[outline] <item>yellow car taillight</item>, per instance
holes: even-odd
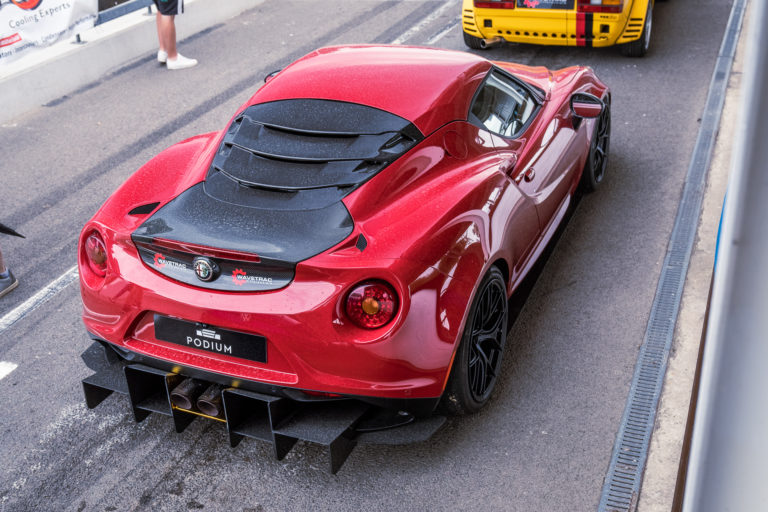
[[[615,13],[620,13],[623,9],[624,0],[577,0],[577,8],[579,12],[592,12]]]

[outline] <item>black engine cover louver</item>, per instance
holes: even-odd
[[[353,231],[353,221],[342,201],[344,197],[421,141],[424,137],[412,123],[388,112],[362,105],[328,100],[296,99],[252,105],[234,120],[216,154],[205,181],[192,187],[161,208],[134,232],[133,237],[146,264],[170,278],[198,286],[222,290],[255,291],[281,288],[292,280],[295,264],[320,253],[344,240]],[[191,264],[197,253],[160,254],[166,265],[156,265],[153,242],[159,239],[257,255],[261,262],[250,264],[247,272],[240,261],[215,261],[224,272],[214,280],[205,283],[197,279]],[[235,269],[258,279],[247,283],[236,282]]]
[[[247,108],[230,126],[218,151],[206,179],[206,193],[225,201],[254,207],[284,210],[319,210],[337,202],[422,140],[423,136],[413,124],[395,115],[363,105],[327,100],[296,99],[259,104]]]

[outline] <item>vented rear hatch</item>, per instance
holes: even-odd
[[[353,231],[353,221],[342,201],[344,197],[421,141],[424,136],[409,121],[387,112],[363,105],[328,100],[296,99],[252,105],[236,118],[228,129],[204,181],[190,188],[162,207],[136,230],[132,237],[144,262],[151,268],[173,279],[189,284],[217,290],[257,291],[281,288],[292,280],[296,263],[318,254],[344,240]],[[204,281],[195,270],[195,259],[200,256],[214,267],[214,277]]]

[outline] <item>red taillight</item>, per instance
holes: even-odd
[[[349,318],[359,327],[370,329],[382,327],[394,318],[398,308],[398,300],[397,295],[392,287],[386,283],[378,281],[371,281],[359,284],[348,294],[345,306],[345,310]]]
[[[490,8],[511,9],[515,9],[515,3],[513,0],[512,2],[499,0],[482,1],[474,0],[474,8]]]
[[[623,0],[578,0],[577,8],[579,12],[591,12],[614,13],[620,13],[623,9]]]
[[[103,277],[106,275],[107,267],[107,254],[105,244],[99,232],[93,231],[86,239],[84,243],[85,254],[86,254],[88,265],[92,272],[98,276]]]

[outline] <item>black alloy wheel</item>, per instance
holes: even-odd
[[[505,282],[502,274],[498,268],[492,266],[481,283],[471,307],[462,338],[441,403],[441,408],[447,413],[457,415],[477,412],[483,407],[490,397],[500,372],[503,353],[507,335],[508,305]]]
[[[591,192],[597,189],[603,181],[605,177],[610,141],[611,118],[610,109],[610,96],[606,96],[603,100],[604,106],[602,111],[597,120],[595,131],[590,147],[589,154],[582,177],[582,186],[585,192]]]

